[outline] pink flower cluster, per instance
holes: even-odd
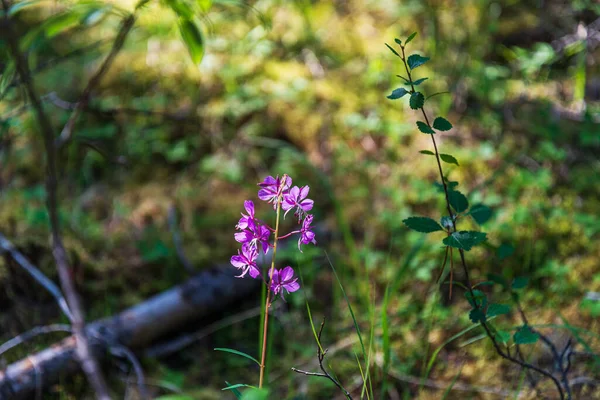
[[[307,213],[313,208],[314,201],[307,198],[310,189],[309,186],[292,186],[292,179],[286,175],[282,178],[269,176],[262,182],[258,184],[260,188],[258,192],[259,199],[272,204],[275,211],[280,201],[280,206],[285,212],[284,217],[293,209],[300,228],[284,235],[280,235],[277,239],[284,239],[295,234],[299,234],[298,248],[301,252],[301,245],[311,243],[316,244],[315,234],[312,230],[313,215]],[[238,254],[231,257],[231,264],[242,273],[237,277],[243,277],[247,274],[254,278],[261,278],[261,272],[256,262],[260,248],[265,255],[273,245],[270,242],[270,234],[276,230],[255,217],[255,210],[253,201],[248,200],[244,202],[246,214],[242,213],[242,217],[236,226],[235,240],[241,244],[241,250],[238,250]],[[287,293],[296,292],[299,288],[298,278],[294,278],[294,270],[288,266],[280,270],[274,269],[270,279],[270,288],[275,294],[282,293],[284,288]]]

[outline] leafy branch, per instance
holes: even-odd
[[[486,318],[492,316],[507,313],[511,310],[503,305],[488,304],[485,294],[474,288],[469,275],[465,252],[486,240],[486,234],[478,231],[459,231],[457,227],[457,219],[470,214],[477,223],[482,224],[491,214],[491,210],[483,205],[473,206],[470,212],[466,213],[469,208],[468,200],[461,192],[454,190],[455,182],[448,182],[443,172],[442,161],[458,165],[458,161],[439,152],[435,137],[436,131],[444,132],[452,129],[452,124],[443,117],[437,117],[431,122],[424,108],[425,96],[416,88],[428,78],[413,80],[412,74],[415,69],[429,61],[429,58],[416,54],[406,56],[406,46],[417,35],[414,33],[406,39],[404,45],[400,39],[394,39],[400,49],[400,53],[386,43],[393,54],[401,59],[406,73],[406,77],[398,75],[410,89],[402,87],[395,90],[387,97],[393,101],[409,94],[409,105],[411,109],[420,111],[424,120],[416,123],[420,132],[431,136],[434,152],[424,151],[423,153],[435,156],[444,194],[448,216],[442,218],[441,225],[431,218],[423,217],[411,217],[402,221],[410,228],[421,233],[429,233],[446,230],[447,236],[442,242],[448,247],[458,249],[462,268],[465,276],[467,294],[465,295],[472,308],[469,317],[475,323],[480,323],[493,345],[497,353],[503,358],[528,370],[538,372],[553,382],[562,400],[566,399],[563,387],[559,381],[552,373],[525,361],[522,357],[516,358],[511,355],[508,345],[505,351],[499,342],[506,342]],[[515,334],[514,339],[516,344],[534,343],[542,335],[530,328],[524,313],[518,304],[524,324]],[[550,347],[561,372],[562,381],[567,394],[567,399],[572,399],[567,376],[568,369],[563,366],[562,357],[548,338],[544,337],[543,341]]]

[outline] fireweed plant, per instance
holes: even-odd
[[[292,180],[287,174],[280,177],[267,176],[259,185],[258,198],[263,201],[271,204],[275,215],[275,228],[256,218],[254,202],[250,200],[244,202],[245,212],[236,226],[235,240],[241,244],[238,254],[231,257],[231,263],[239,272],[238,279],[247,277],[262,280],[267,289],[263,318],[261,355],[260,362],[253,357],[235,350],[219,348],[215,350],[225,351],[249,358],[258,363],[260,370],[259,383],[258,387],[262,389],[264,382],[267,347],[267,340],[269,309],[278,296],[285,300],[285,295],[295,292],[299,289],[300,285],[292,267],[288,266],[281,269],[275,269],[278,241],[297,235],[298,239],[297,248],[302,253],[302,245],[311,244],[316,244],[315,234],[312,230],[313,215],[308,213],[313,209],[313,200],[307,198],[310,189],[309,186],[292,186]],[[279,232],[281,215],[284,210],[283,219],[293,210],[293,216],[299,228],[283,235]],[[257,261],[261,251],[266,255],[272,250],[271,263],[269,269],[261,268]],[[226,389],[232,390],[237,394],[237,387],[248,385],[229,385]]]
[[[427,234],[442,232],[446,234],[442,240],[444,255],[439,280],[445,270],[448,260],[450,260],[449,275],[449,297],[452,293],[454,255],[458,253],[460,265],[464,275],[464,284],[455,283],[464,288],[466,299],[471,307],[469,317],[472,322],[481,326],[499,356],[521,367],[527,372],[532,388],[536,389],[536,382],[531,372],[535,372],[552,381],[561,399],[571,399],[571,389],[569,384],[568,375],[571,364],[569,360],[572,346],[570,340],[562,350],[546,336],[530,325],[519,299],[519,291],[527,285],[527,278],[517,277],[511,282],[506,281],[504,277],[492,274],[488,275],[489,281],[474,284],[470,278],[466,255],[472,248],[486,241],[486,233],[473,230],[460,230],[458,225],[469,217],[479,226],[491,218],[492,210],[488,207],[481,204],[470,206],[466,196],[456,189],[458,182],[448,180],[443,170],[442,162],[459,165],[455,157],[439,152],[435,134],[450,130],[453,126],[447,119],[438,116],[431,122],[424,106],[427,99],[419,87],[428,77],[416,79],[413,75],[416,69],[427,62],[429,58],[416,54],[406,55],[406,47],[417,34],[413,33],[402,43],[400,39],[395,39],[398,50],[386,43],[389,50],[402,61],[406,76],[397,75],[403,81],[403,86],[394,90],[387,98],[395,101],[408,95],[410,108],[417,111],[423,119],[415,123],[420,132],[430,136],[433,150],[421,150],[422,154],[434,156],[441,181],[440,189],[444,193],[447,215],[442,215],[438,221],[429,217],[413,216],[402,221],[411,230]],[[517,311],[522,323],[511,337],[510,333],[496,328],[491,321],[494,317],[510,313],[512,307],[507,304],[491,303],[486,294],[478,286],[498,284],[509,294],[513,304]],[[540,340],[550,351],[553,357],[553,365],[549,370],[525,361],[520,345],[533,344]],[[501,246],[498,253],[501,259],[503,250]]]

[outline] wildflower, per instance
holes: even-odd
[[[277,175],[276,179],[271,176],[267,176],[264,181],[258,184],[261,188],[258,192],[258,196],[261,200],[266,201],[273,204],[274,210],[277,205],[277,201],[280,194],[280,189],[282,184],[282,180]],[[285,176],[285,183],[283,187],[283,194],[287,193],[292,184],[292,180],[289,176]]]
[[[310,225],[313,220],[313,215],[308,214],[303,221],[301,231],[300,230],[301,235],[298,241],[298,249],[302,252],[301,248],[301,244],[305,244],[312,243],[316,245],[315,234],[312,230],[311,232],[312,227]]]
[[[246,229],[241,232],[235,233],[235,240],[243,244],[248,244],[253,247],[258,248],[259,243],[260,244],[264,253],[267,254],[269,247],[269,239],[270,233],[269,229],[262,225],[257,224],[253,221],[249,221]]]
[[[293,208],[298,207],[295,213],[298,217],[299,221],[303,213],[307,213],[309,211],[313,208],[314,201],[310,199],[306,199],[310,189],[308,185],[301,188],[295,186],[288,192],[290,193],[284,195],[282,205],[282,209],[286,211],[286,213]]]
[[[242,213],[242,218],[241,218],[236,226],[236,229],[243,230],[247,228],[248,228],[250,222],[254,223],[255,218],[255,214],[254,205],[252,201],[248,200],[244,202],[244,207],[248,215]]]
[[[244,277],[248,273],[253,278],[260,276],[260,272],[255,261],[258,256],[258,252],[256,248],[247,243],[242,245],[242,251],[238,250],[238,255],[231,256],[231,264],[236,268],[242,270],[242,273],[238,277]]]
[[[282,298],[283,296],[282,289],[285,289],[288,294],[294,292],[298,290],[300,286],[298,282],[297,283],[297,278],[293,278],[294,271],[289,265],[281,270],[274,269],[271,278],[271,289],[276,295],[280,292],[282,292]]]

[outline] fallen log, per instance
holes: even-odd
[[[99,360],[107,358],[109,346],[123,346],[134,349],[146,346],[158,338],[174,331],[188,323],[224,309],[227,305],[255,291],[261,281],[250,279],[237,279],[233,277],[235,271],[230,268],[214,268],[200,273],[182,284],[149,299],[114,316],[88,324],[86,328],[93,352]],[[46,349],[10,365],[0,372],[0,400],[25,399],[33,398],[33,394],[44,386],[57,382],[60,376],[76,371],[80,368],[76,358],[76,345],[74,336],[70,336]]]

